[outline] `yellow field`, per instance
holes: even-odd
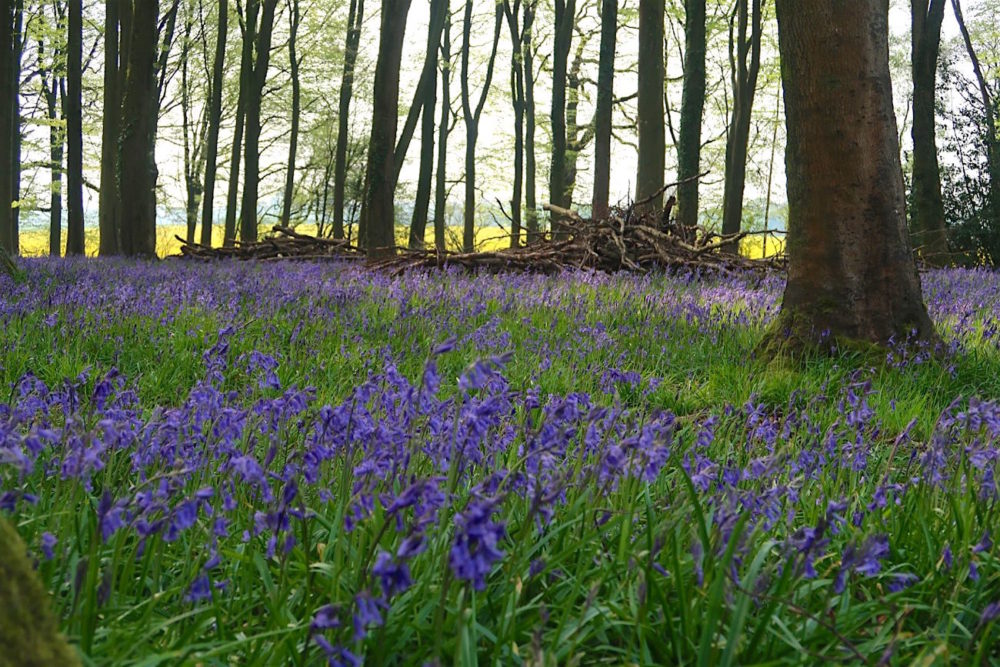
[[[185,236],[185,227],[181,225],[163,225],[157,229],[157,252],[160,258],[180,253],[181,242],[175,236]],[[26,256],[43,256],[48,254],[49,246],[48,230],[22,231],[20,237],[21,255]],[[508,239],[501,229],[494,228],[477,229],[476,241],[478,249],[486,251],[495,251],[508,246]],[[752,236],[741,240],[741,251],[746,257],[759,258],[763,256],[764,242],[763,236]],[[98,229],[86,229],[85,238],[86,255],[96,256],[98,249]],[[447,237],[449,247],[458,248],[461,244],[462,229],[458,227],[449,227]],[[784,251],[784,240],[768,236],[766,249],[769,256]],[[217,225],[213,231],[213,245],[221,245],[223,240],[223,228]],[[397,237],[399,245],[407,245],[408,231],[400,226],[397,230]],[[302,225],[297,228],[300,232],[307,234],[315,233],[315,227],[311,225]],[[429,230],[426,238],[429,247],[433,245],[433,231]]]

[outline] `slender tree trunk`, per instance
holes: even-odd
[[[339,95],[338,118],[338,132],[335,157],[334,180],[334,239],[344,239],[344,232],[345,195],[347,178],[347,151],[349,136],[349,116],[353,87],[355,65],[359,46],[364,13],[363,0],[351,0],[346,40],[343,71]]]
[[[510,80],[512,108],[514,113],[514,146],[513,183],[510,214],[511,228],[510,246],[514,248],[519,247],[521,242],[524,158],[524,73],[522,49],[522,32],[520,24],[520,8],[521,0],[515,0],[512,7],[510,0],[504,0],[503,6],[511,38],[511,63]]]
[[[683,182],[677,189],[677,219],[680,226],[689,230],[698,225],[699,183],[696,178],[700,171],[702,127],[706,88],[706,58],[707,48],[706,25],[706,0],[685,0],[685,43],[684,72],[680,124],[677,146],[678,180]]]
[[[23,0],[15,0],[14,11],[12,67],[11,79],[13,86],[11,99],[12,117],[12,151],[13,157],[11,165],[11,196],[13,201],[20,202],[21,173],[22,120],[20,102],[20,83],[24,45],[23,29],[24,25],[24,11]],[[13,254],[19,254],[19,225],[21,208],[19,204],[11,210],[11,219],[13,243]]]
[[[251,0],[247,6],[242,28],[243,38],[241,53],[240,80],[230,170],[227,199],[226,217],[224,225],[224,246],[230,246],[234,244],[236,236],[236,227],[239,199],[239,189],[240,167],[242,163],[242,152],[246,122],[246,112],[252,83],[253,55],[259,0]]]
[[[914,329],[919,336],[933,340],[935,335],[923,301],[906,225],[904,188],[888,61],[888,0],[865,0],[846,4],[837,0],[776,0],[787,129],[786,165],[789,208],[788,250],[789,270],[781,311],[764,344],[770,352],[816,346],[826,340],[860,340],[884,344],[894,337],[903,341]]]
[[[119,255],[121,251],[119,212],[117,205],[119,198],[116,179],[117,169],[116,165],[120,130],[121,106],[120,38],[119,27],[122,0],[105,0],[104,65],[104,83],[102,125],[102,146],[100,176],[101,182],[99,197],[99,256]]]
[[[551,203],[562,208],[568,208],[566,174],[567,145],[566,122],[566,93],[568,62],[575,16],[575,0],[554,0],[555,14],[553,37],[554,41],[552,61],[553,80],[552,85],[552,103],[550,116],[552,136],[552,147],[549,186],[549,196]],[[564,238],[567,232],[561,219],[554,215],[551,219],[551,227],[554,238]],[[663,15],[661,2],[661,21]]]
[[[451,43],[450,39],[451,25],[450,11],[445,20],[443,31],[441,47],[441,64],[442,96],[441,113],[438,131],[438,151],[435,189],[434,224],[435,247],[439,252],[446,250],[446,239],[445,230],[447,219],[447,150],[451,119],[451,98],[450,87],[451,65]]]
[[[213,222],[215,181],[218,164],[218,149],[222,110],[222,90],[224,83],[224,75],[226,44],[228,33],[228,0],[219,0],[215,55],[214,59],[208,117],[208,133],[203,197],[202,202],[201,241],[202,245],[211,246]],[[236,174],[231,174],[231,179],[236,179]]]
[[[64,133],[57,122],[59,118],[59,82],[54,69],[50,72],[42,62],[42,43],[39,42],[39,56],[42,87],[42,93],[46,102],[47,118],[49,122],[50,190],[50,216],[49,255],[54,256],[61,256],[62,192],[62,181]]]
[[[601,36],[595,124],[594,182],[592,204],[592,216],[600,220],[609,214],[609,202],[612,129],[616,41],[617,35],[617,0],[602,0],[601,15]]]
[[[965,22],[961,7],[960,0],[952,0],[952,5],[977,82],[983,106],[984,130],[986,134],[990,183],[990,208],[994,230],[1000,230],[1000,138],[997,133],[997,123],[994,99],[990,91],[988,84]]]
[[[525,5],[522,32],[522,45],[521,49],[524,69],[525,121],[525,221],[528,245],[539,240],[539,230],[536,193],[536,168],[535,137],[536,123],[534,89],[535,77],[533,59],[533,22],[535,14],[535,0],[530,0]]]
[[[300,120],[301,92],[299,74],[300,61],[296,53],[296,41],[300,18],[299,4],[298,0],[291,0],[290,8],[291,16],[289,40],[289,51],[292,85],[292,112],[289,151],[284,194],[284,204],[281,220],[284,225],[290,224],[292,201],[294,192],[295,166]]]
[[[761,13],[761,0],[737,0],[738,23],[736,49],[736,59],[732,61],[733,71],[733,95],[734,103],[728,137],[726,155],[726,169],[723,200],[723,234],[736,234],[741,230],[746,176],[746,166],[753,104],[760,64],[762,18]],[[725,249],[734,254],[738,252],[738,244],[732,244]],[[748,21],[752,24],[748,36]]]
[[[636,201],[649,200],[642,208],[647,211],[658,211],[662,208],[663,196],[661,189],[663,184],[665,155],[664,92],[665,73],[664,60],[664,0],[639,0],[638,90],[637,112],[638,123],[638,170],[636,182]]]
[[[67,121],[68,167],[67,173],[68,187],[68,196],[67,255],[83,255],[85,251],[83,199],[83,139],[81,98],[82,94],[82,0],[70,0],[68,6],[67,87],[68,96],[66,100]]]
[[[409,237],[409,248],[423,248],[429,209],[434,158],[434,117],[436,106],[438,55],[445,18],[449,10],[448,0],[432,0],[430,9],[431,16],[421,82],[424,85],[420,99],[414,101],[421,107],[421,149],[417,189]],[[397,183],[403,156],[397,153],[396,176]]]
[[[245,177],[240,216],[240,238],[244,243],[256,241],[258,224],[257,213],[259,186],[260,155],[259,146],[261,131],[261,103],[269,65],[272,36],[277,0],[250,0],[262,3],[261,19],[254,46],[255,62],[249,76],[251,86],[246,99],[245,139],[244,154],[244,173]]]
[[[948,261],[948,247],[944,216],[944,208],[936,143],[935,116],[936,77],[942,24],[946,0],[911,0],[912,33],[911,38],[911,67],[913,83],[913,123],[912,127],[913,157],[911,225],[914,245],[923,258],[932,264],[943,265]]]
[[[13,24],[14,0],[0,0],[0,58],[0,168],[4,173],[0,175],[0,251],[5,254],[14,252],[15,247],[12,204],[14,200],[10,175],[14,160],[13,143],[13,106],[9,103],[13,97],[16,85],[13,79]]]
[[[496,5],[492,47],[487,67],[485,80],[475,110],[471,105],[469,85],[469,63],[471,47],[472,0],[467,0],[463,26],[462,63],[461,82],[463,114],[466,127],[466,161],[464,221],[463,230],[463,252],[471,252],[475,250],[476,172],[475,152],[478,139],[480,119],[490,90],[502,23],[503,10],[501,3]]]
[[[123,95],[117,180],[120,184],[121,228],[122,251],[127,255],[154,257],[156,250],[156,191],[157,170],[155,158],[156,119],[159,102],[157,75],[157,38],[158,0],[134,0],[131,13],[131,33]]]
[[[401,61],[406,19],[411,0],[382,0],[381,36],[375,74],[373,115],[366,173],[366,205],[361,217],[368,222],[361,239],[370,257],[382,257],[395,254],[394,186],[395,178],[394,152],[398,114],[398,97]]]
[[[188,243],[194,243],[197,224],[198,200],[200,193],[200,185],[193,152],[192,129],[192,109],[188,63],[190,52],[190,42],[193,25],[192,21],[187,21],[185,28],[184,42],[181,53],[181,100],[184,168],[186,200],[185,212],[186,216],[186,239]]]

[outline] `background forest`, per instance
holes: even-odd
[[[705,6],[703,45],[686,29],[686,8],[680,0],[646,8],[664,21],[643,21],[639,3],[574,0],[458,3],[413,3],[387,25],[403,34],[395,157],[395,221],[400,245],[425,239],[454,249],[471,242],[480,249],[508,243],[514,228],[524,243],[530,229],[550,224],[542,205],[551,202],[589,215],[596,202],[628,203],[669,182],[706,170],[692,208],[699,224],[729,232],[785,226],[784,134],[773,5],[755,2],[686,3]],[[137,163],[155,179],[155,201],[143,202],[152,240],[125,253],[176,252],[174,235],[217,244],[281,222],[314,233],[358,240],[373,110],[373,88],[380,35],[385,29],[378,3],[314,0],[240,1],[162,0],[155,14],[155,33],[147,36],[157,93],[141,100],[155,154],[136,143]],[[16,98],[12,198],[18,204],[0,242],[24,254],[98,252],[98,223],[113,226],[111,208],[99,195],[102,179],[113,179],[115,141],[101,139],[116,130],[122,114],[108,113],[110,98],[121,102],[129,54],[109,49],[109,33],[124,48],[126,30],[109,3],[18,0],[14,3]],[[985,107],[995,119],[1000,76],[1000,9],[985,1],[965,5],[966,41],[950,9],[944,17],[934,101],[944,218],[955,262],[1000,260],[1000,237],[990,219],[990,147],[995,145]],[[910,9],[899,2],[891,11],[891,58],[897,113],[908,183],[913,165],[913,77]],[[685,53],[704,47],[704,91],[684,92]],[[780,239],[767,250],[758,239],[743,249],[752,254],[777,251]],[[694,133],[682,120],[700,110],[702,119]],[[80,58],[80,82],[67,75],[73,58]],[[693,135],[701,150],[679,162]],[[73,4],[80,5],[80,25],[70,22]],[[79,139],[80,160],[67,159]],[[80,214],[73,214],[78,189]]]

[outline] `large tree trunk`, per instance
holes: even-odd
[[[1000,138],[998,138],[995,108],[995,103],[965,22],[959,0],[952,0],[952,5],[968,55],[972,64],[979,89],[983,107],[983,122],[987,143],[989,176],[990,176],[990,210],[994,230],[1000,230]]]
[[[382,257],[395,254],[394,186],[395,182],[394,152],[398,117],[398,97],[401,60],[406,20],[411,0],[382,0],[381,35],[375,73],[373,115],[366,173],[366,205],[361,217],[368,221],[361,240],[370,257]]]
[[[300,122],[301,91],[300,87],[299,70],[300,62],[296,53],[296,42],[300,19],[299,5],[298,0],[292,0],[290,11],[291,15],[289,41],[289,51],[292,85],[292,97],[291,124],[289,149],[284,196],[283,210],[281,218],[282,223],[286,225],[290,224],[292,202],[294,191],[295,166]]]
[[[205,168],[204,189],[202,202],[201,243],[211,247],[213,221],[215,184],[218,161],[218,149],[222,110],[222,88],[224,84],[224,74],[226,43],[228,35],[228,0],[219,0],[215,52],[208,115],[208,135]],[[236,178],[234,173],[230,178]]]
[[[679,131],[677,144],[678,180],[682,182],[677,189],[677,220],[680,226],[690,229],[698,225],[699,185],[697,178],[700,170],[702,127],[706,88],[706,58],[707,48],[706,25],[706,0],[685,0],[685,43],[684,72]]]
[[[158,0],[134,0],[131,7],[130,34],[125,84],[123,94],[117,180],[120,184],[121,228],[122,252],[127,255],[153,257],[156,251],[156,189],[157,169],[155,159],[156,118],[158,109],[157,56],[157,36]],[[72,146],[72,131],[70,131],[70,146]]]
[[[726,235],[738,233],[742,227],[743,205],[746,176],[746,166],[749,144],[752,110],[760,64],[762,19],[761,12],[761,0],[738,0],[737,15],[736,56],[732,60],[733,72],[733,107],[726,149],[726,168],[723,201],[723,214],[722,233]],[[737,253],[739,249],[736,243],[725,248],[728,252]],[[732,58],[732,29],[731,25],[731,54]],[[750,32],[748,36],[748,20]]]
[[[446,16],[443,31],[441,47],[441,63],[442,97],[441,113],[438,131],[438,145],[437,168],[435,179],[434,233],[435,239],[435,248],[439,251],[444,251],[446,247],[446,239],[445,230],[447,219],[447,150],[452,118],[451,109],[450,79],[451,73],[451,43],[450,39],[451,21],[450,11]]]
[[[466,129],[465,189],[463,237],[463,252],[473,252],[475,248],[475,197],[476,167],[475,154],[481,116],[490,90],[502,23],[503,9],[500,3],[496,4],[492,48],[487,66],[486,77],[475,110],[471,105],[469,83],[469,63],[471,48],[472,0],[466,0],[463,31],[461,85],[463,113]]]
[[[837,0],[776,0],[787,129],[786,164],[789,210],[788,249],[790,266],[781,310],[764,343],[773,352],[854,340],[885,344],[892,338],[903,340],[913,331],[927,340],[935,337],[922,297],[920,283],[906,228],[905,196],[888,61],[888,0],[858,0],[848,3]]]
[[[334,180],[334,221],[333,225],[334,239],[344,239],[344,221],[347,174],[347,152],[349,136],[349,114],[353,88],[354,72],[358,51],[364,12],[363,0],[351,0],[345,48],[343,71],[339,95],[338,118],[338,132],[335,155]]]
[[[594,178],[592,205],[592,217],[600,219],[606,217],[609,212],[610,171],[613,107],[613,89],[617,28],[617,0],[602,0],[601,15],[601,37],[596,109],[594,122],[595,129]]]
[[[424,247],[429,208],[434,158],[434,119],[436,107],[438,56],[445,17],[449,10],[447,0],[433,0],[430,7],[431,17],[421,81],[423,86],[419,100],[415,99],[415,104],[420,106],[421,120],[421,143],[418,182],[413,215],[411,221],[409,240],[409,247],[415,249]],[[397,154],[400,163],[396,165],[397,177],[401,166],[402,156]]]
[[[67,91],[66,108],[68,157],[67,172],[68,198],[67,255],[83,255],[85,251],[83,201],[83,166],[82,91],[82,0],[70,0],[68,7],[67,80]]]
[[[662,208],[662,192],[665,157],[664,94],[665,69],[664,62],[664,0],[639,0],[638,88],[638,170],[636,182],[636,201],[649,200],[644,209],[657,211]]]
[[[524,89],[525,101],[524,105],[525,123],[525,220],[528,245],[538,240],[539,232],[536,193],[536,169],[535,136],[536,123],[534,89],[535,77],[533,59],[533,23],[535,15],[535,0],[530,0],[524,7],[522,46],[522,53],[524,72]]]
[[[552,148],[549,181],[549,197],[551,203],[563,209],[568,209],[566,174],[567,145],[566,122],[566,92],[569,55],[575,18],[575,0],[555,0],[555,19],[553,35],[554,42],[552,60],[552,99],[550,116],[552,136]],[[564,238],[567,232],[561,219],[553,214],[551,221],[552,234],[557,238]],[[663,16],[661,3],[661,21]]]
[[[121,57],[119,24],[123,0],[105,0],[103,116],[102,114],[102,147],[100,172],[101,186],[99,197],[99,256],[108,256],[120,254],[121,250],[118,185],[116,181],[121,112],[121,95],[120,84],[122,77],[120,62]]]
[[[948,245],[944,219],[944,209],[936,144],[935,115],[936,75],[945,0],[911,0],[912,35],[911,42],[911,67],[913,83],[913,123],[912,127],[913,161],[911,212],[913,243],[918,253],[930,263],[940,265],[947,262]]]
[[[240,214],[240,240],[245,243],[257,241],[257,212],[259,185],[260,157],[259,147],[261,132],[261,103],[269,65],[272,36],[277,0],[250,0],[262,4],[261,19],[254,46],[255,62],[249,76],[250,87],[246,100],[244,163],[244,175],[245,179]]]

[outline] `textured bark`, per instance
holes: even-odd
[[[409,247],[417,249],[424,247],[430,200],[434,159],[434,141],[438,64],[438,55],[446,15],[449,9],[447,0],[432,0],[430,9],[431,15],[422,74],[420,83],[422,87],[419,99],[415,97],[414,104],[419,106],[421,119],[421,140],[419,170],[416,195],[409,237]],[[397,151],[396,180],[398,184],[398,175],[402,162],[402,156]]]
[[[50,666],[77,667],[80,663],[77,653],[58,632],[58,623],[50,608],[49,595],[39,578],[28,556],[27,548],[15,529],[4,517],[0,517],[0,646],[3,650],[0,660],[0,664],[24,667],[45,667]]]
[[[0,168],[3,172],[0,176],[0,248],[7,252],[13,252],[15,248],[12,205],[13,200],[12,183],[10,172],[14,159],[13,150],[13,109],[9,101],[14,96],[15,85],[12,66],[13,52],[11,47],[13,39],[13,0],[0,0],[0,66]]]
[[[738,234],[742,227],[743,204],[746,176],[746,167],[753,105],[760,64],[762,18],[761,13],[761,0],[737,0],[737,10],[736,55],[732,60],[733,78],[733,107],[726,148],[726,170],[724,188],[722,234]],[[738,253],[738,244],[727,246],[727,252]],[[731,32],[731,50],[733,45]]]
[[[665,73],[664,60],[664,0],[639,0],[638,91],[637,111],[638,115],[638,170],[636,182],[636,200],[643,200],[660,191],[663,185],[665,157],[664,90]],[[658,211],[662,208],[663,197],[661,192],[649,201],[645,208]]]
[[[913,122],[911,133],[913,144],[913,165],[911,207],[911,227],[913,242],[918,253],[929,263],[940,265],[945,264],[948,258],[948,246],[936,142],[935,118],[936,76],[945,0],[911,0],[912,31],[911,36],[911,68],[913,83]]]
[[[781,311],[764,343],[771,352],[817,345],[828,336],[837,341],[849,340],[885,344],[893,337],[900,341],[913,332],[927,340],[936,337],[922,299],[919,279],[906,228],[904,187],[888,62],[888,0],[815,0],[804,5],[794,0],[776,0],[787,129],[786,165],[789,212],[788,244],[789,270]]]
[[[598,219],[606,217],[609,211],[610,171],[613,106],[613,90],[617,29],[617,0],[602,0],[601,15],[601,39],[595,120],[594,181],[592,203],[592,216]]]
[[[66,119],[67,123],[67,186],[68,210],[66,255],[83,255],[85,251],[83,199],[83,164],[82,93],[82,0],[70,0],[68,7],[67,77]]]
[[[281,219],[284,224],[288,225],[290,221],[292,201],[294,192],[295,165],[300,123],[301,90],[299,75],[299,69],[300,61],[296,52],[296,42],[300,19],[299,5],[298,0],[291,0],[291,15],[289,41],[289,54],[292,85],[292,102],[290,135],[283,208]]]
[[[366,203],[362,218],[369,221],[362,232],[362,242],[370,257],[382,257],[395,254],[394,188],[395,182],[394,152],[396,140],[400,70],[406,20],[411,0],[382,0],[381,36],[376,66],[373,96],[373,115],[366,173]]]
[[[157,169],[155,159],[156,118],[158,109],[157,56],[157,36],[158,0],[134,0],[131,7],[130,34],[125,83],[123,93],[117,180],[120,185],[121,227],[122,252],[127,255],[153,257],[156,250],[156,192]]]
[[[536,168],[535,135],[536,123],[534,91],[535,77],[533,59],[533,24],[535,13],[535,2],[532,0],[524,6],[522,53],[524,66],[525,122],[525,220],[528,245],[538,240],[539,232],[536,192]]]
[[[552,101],[550,114],[552,137],[552,147],[549,183],[549,197],[551,203],[563,209],[568,209],[566,174],[567,146],[566,123],[566,92],[569,54],[575,15],[575,0],[554,0],[555,9],[554,40],[552,62]],[[553,215],[551,222],[552,234],[557,238],[562,238],[567,235],[561,219]]]
[[[678,179],[682,183],[677,189],[677,221],[682,227],[693,228],[698,224],[699,182],[695,177],[700,173],[700,165],[703,117],[706,88],[706,59],[707,47],[706,24],[706,0],[685,0],[685,41],[684,74],[679,129],[677,145]]]
[[[520,21],[521,0],[514,0],[513,6],[509,0],[504,0],[503,7],[511,40],[511,55],[510,78],[511,103],[514,114],[514,154],[512,194],[510,202],[511,209],[510,214],[511,227],[510,246],[514,248],[519,247],[521,242],[523,186],[524,179],[524,73],[522,51],[522,27]]]
[[[59,127],[60,89],[65,87],[64,79],[57,77],[53,67],[45,61],[45,43],[40,40],[38,45],[39,69],[42,96],[45,98],[47,118],[49,122],[50,193],[49,254],[53,256],[61,256],[62,194],[63,152],[65,138],[63,129]],[[54,63],[58,58],[52,58]]]
[[[202,245],[211,246],[213,221],[215,183],[218,164],[218,149],[222,110],[222,89],[224,82],[224,74],[226,43],[228,35],[228,0],[219,0],[216,41],[208,115],[208,132],[205,167],[204,190],[202,200],[201,241]]]
[[[350,106],[353,90],[354,73],[362,27],[364,12],[363,0],[351,0],[348,23],[343,70],[339,94],[338,117],[338,133],[335,154],[334,181],[334,215],[333,232],[336,239],[344,239],[344,221],[347,174],[347,151],[349,136],[349,118]]]
[[[117,169],[118,145],[120,130],[121,104],[120,40],[119,23],[123,0],[105,0],[104,62],[104,79],[102,125],[102,146],[100,175],[101,187],[99,195],[99,256],[108,256],[120,254],[121,248],[118,196]]]
[[[463,117],[466,128],[466,147],[465,162],[463,246],[463,252],[473,252],[475,248],[475,198],[476,168],[475,153],[478,137],[480,120],[491,85],[501,29],[503,12],[502,4],[498,3],[495,10],[494,35],[484,83],[475,109],[472,108],[470,95],[469,68],[472,13],[473,5],[472,0],[466,0],[463,28],[461,86]]]
[[[441,114],[438,130],[438,144],[437,167],[435,179],[434,232],[436,249],[442,251],[446,249],[446,238],[445,231],[447,212],[447,150],[452,118],[450,85],[451,77],[451,21],[450,12],[446,15],[443,30],[441,48],[441,67],[442,95]]]
[[[245,243],[256,241],[258,224],[257,211],[259,187],[261,119],[261,103],[269,65],[272,36],[277,0],[249,0],[261,5],[261,19],[253,47],[255,59],[252,69],[248,76],[249,89],[246,98],[244,161],[244,184],[240,210],[240,240]]]

